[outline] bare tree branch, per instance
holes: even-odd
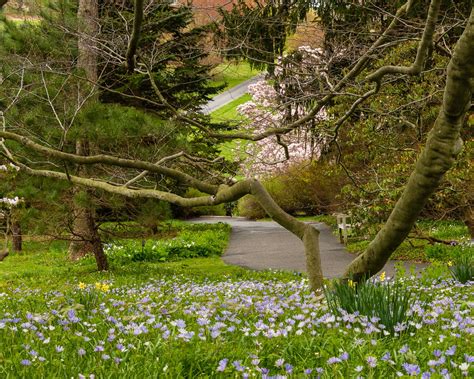
[[[380,68],[366,78],[369,81],[380,81],[385,75],[392,74],[400,74],[415,75],[420,74],[422,70],[427,57],[430,46],[433,44],[433,38],[440,8],[441,0],[432,0],[429,9],[423,34],[418,47],[416,59],[412,65],[408,67],[402,66],[385,66]]]
[[[0,138],[3,138],[15,141],[40,153],[45,156],[84,165],[101,164],[113,165],[121,167],[140,169],[161,174],[175,179],[184,184],[195,188],[205,193],[214,194],[217,192],[218,186],[201,181],[183,172],[166,167],[143,161],[120,158],[102,154],[85,156],[63,152],[38,144],[26,137],[13,133],[4,131],[0,131]]]

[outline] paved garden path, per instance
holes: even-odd
[[[220,217],[202,217],[202,218],[190,220],[191,222],[208,223],[224,222],[233,226],[229,244],[223,256],[223,260],[227,263],[253,269],[284,269],[302,272],[306,271],[304,251],[303,244],[298,238],[275,222],[257,222],[242,218]],[[353,260],[355,256],[347,252],[332,233],[330,228],[322,223],[312,223],[320,232],[320,244],[323,273],[325,277],[337,277],[342,275],[346,266]],[[384,269],[389,277],[395,273],[394,266],[394,261],[389,261]],[[427,265],[404,262],[407,272],[413,264],[418,272]]]

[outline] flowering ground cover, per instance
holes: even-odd
[[[449,279],[435,281],[428,285],[421,285],[416,279],[402,278],[402,284],[411,295],[406,321],[397,325],[393,335],[385,331],[378,318],[346,313],[331,314],[324,297],[309,293],[307,279],[296,274],[267,271],[255,272],[226,266],[216,258],[201,259],[159,264],[131,263],[128,268],[112,273],[88,273],[76,271],[54,281],[39,277],[36,281],[12,280],[0,287],[0,376],[10,378],[74,377],[123,378],[235,377],[342,378],[419,377],[445,378],[472,377],[474,364],[473,343],[474,324],[473,311],[474,305],[473,282],[462,284]]]

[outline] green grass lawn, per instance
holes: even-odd
[[[248,94],[246,94],[227,104],[222,107],[211,113],[211,120],[214,122],[236,122],[241,121],[245,122],[245,117],[239,114],[238,113],[236,108],[240,105],[246,102],[251,100],[251,96]],[[227,141],[229,142],[224,142],[219,145],[221,150],[221,156],[230,161],[234,161],[237,155],[241,155],[241,158],[244,158],[245,145],[250,142],[244,141]],[[240,148],[238,149],[238,145]]]
[[[423,237],[429,236],[443,240],[447,242],[453,241],[453,246],[442,243],[431,243],[424,239],[417,238],[417,233],[412,232],[409,236],[396,250],[392,256],[392,259],[411,260],[422,262],[433,261],[447,262],[467,255],[474,256],[474,246],[470,246],[468,242],[470,238],[467,228],[462,222],[450,220],[440,220],[436,221],[432,220],[419,220],[416,225],[418,231]],[[347,250],[356,254],[363,252],[370,242],[371,238],[367,237],[356,237],[349,240]]]
[[[238,113],[236,108],[240,105],[246,102],[251,100],[251,96],[248,94],[244,94],[244,95],[234,100],[211,113],[211,120],[214,122],[237,121],[241,121],[244,120],[244,117]]]

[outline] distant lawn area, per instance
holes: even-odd
[[[259,71],[251,68],[247,62],[241,62],[237,64],[226,62],[217,66],[213,71],[214,78],[214,82],[216,86],[226,84],[226,89],[232,88],[241,83],[259,74]]]

